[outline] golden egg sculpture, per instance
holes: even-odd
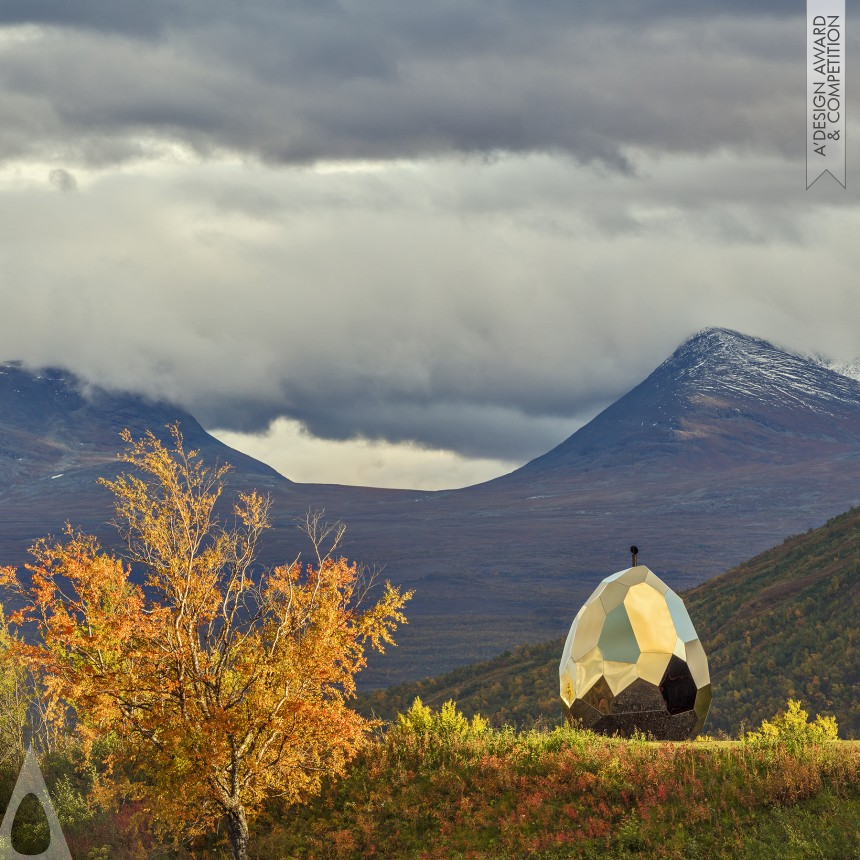
[[[691,740],[702,730],[712,697],[707,657],[681,598],[645,565],[637,565],[605,578],[575,616],[564,647],[560,665],[560,692],[569,722],[603,734],[629,736],[638,730],[661,740]]]

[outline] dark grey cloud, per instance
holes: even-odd
[[[491,2],[183,2],[144,3],[0,3],[0,158],[23,160],[0,169],[0,248],[5,284],[0,334],[9,357],[70,368],[97,383],[175,400],[212,427],[258,432],[285,415],[324,439],[376,438],[517,461],[542,453],[643,378],[688,334],[707,325],[722,325],[846,359],[856,357],[858,197],[820,184],[805,192],[799,127],[804,89],[802,8],[773,3]],[[849,177],[860,170],[860,150],[849,146]]]
[[[498,0],[494,3],[463,0],[428,4],[375,0],[367,0],[360,5],[340,3],[335,0],[254,0],[238,3],[231,0],[149,0],[144,4],[131,0],[42,0],[4,0],[0,13],[0,24],[37,24],[140,35],[162,34],[169,27],[196,28],[213,21],[267,21],[303,13],[355,20],[388,18],[398,32],[412,34],[415,41],[438,43],[471,40],[492,32],[496,20],[527,19],[549,20],[554,23],[588,20],[612,20],[617,17],[649,21],[730,14],[750,17],[766,15],[781,17],[799,13],[780,0],[706,0],[693,4],[677,0],[654,0],[646,4],[632,0],[614,0],[610,3],[597,4],[584,0]]]
[[[4,0],[0,10],[0,23],[8,25],[32,24],[74,28],[104,32],[118,32],[149,37],[155,36],[162,32],[166,24],[171,18],[171,7],[177,5],[155,0],[145,3],[138,3],[119,0],[108,2],[101,0],[76,0],[70,3],[59,0]]]
[[[795,128],[804,93],[800,18],[774,3],[740,4],[506,2],[399,3],[389,0],[358,4],[272,3],[7,3],[0,21],[54,25],[34,37],[8,40],[0,54],[0,155],[8,158],[57,153],[82,163],[101,164],[159,155],[159,144],[180,143],[205,156],[228,150],[277,164],[300,164],[329,159],[388,159],[460,154],[563,152],[583,162],[631,171],[631,148],[670,153],[708,153],[727,147],[803,156]]]
[[[0,330],[6,356],[70,368],[95,382],[175,400],[211,427],[258,432],[281,415],[302,421],[313,434],[330,439],[371,438],[522,461],[555,445],[600,408],[639,382],[692,331],[714,324],[848,359],[856,356],[858,206],[856,196],[803,191],[803,172],[776,156],[745,159],[727,153],[711,158],[642,159],[636,176],[582,169],[563,157],[504,157],[485,163],[455,159],[414,164],[285,171],[229,160],[187,166],[170,164],[107,172],[76,169],[78,194],[57,195],[40,168],[31,183],[2,176],[0,249],[5,285]]]
[[[407,441],[424,448],[454,451],[468,457],[488,457],[523,462],[548,451],[608,404],[605,390],[591,409],[586,398],[569,398],[585,410],[579,415],[555,416],[524,411],[515,404],[470,402],[447,402],[441,399],[418,404],[389,395],[368,403],[361,387],[355,386],[351,395],[338,397],[336,409],[331,398],[266,401],[216,398],[207,403],[201,397],[195,405],[195,416],[207,427],[256,434],[264,433],[274,420],[286,414],[299,421],[316,438],[341,441],[359,438],[397,443]],[[570,401],[564,411],[570,413]]]

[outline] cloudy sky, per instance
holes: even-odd
[[[645,376],[692,332],[707,326],[725,326],[846,361],[860,356],[860,169],[855,122],[849,103],[847,191],[827,176],[805,191],[805,6],[773,2],[513,0],[5,0],[0,5],[0,358],[67,367],[92,382],[176,400],[224,440],[267,461],[293,480],[434,488],[460,486],[499,475],[548,450]],[[848,0],[848,55],[859,57],[860,22]],[[860,59],[849,67],[847,93],[855,93]]]

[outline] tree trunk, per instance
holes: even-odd
[[[248,824],[244,809],[240,804],[226,813],[226,826],[233,860],[248,860],[249,838]]]

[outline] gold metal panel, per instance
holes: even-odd
[[[599,600],[602,605],[604,610],[607,615],[623,602],[629,591],[629,586],[622,582],[617,581],[608,583],[599,595]]]
[[[584,606],[571,628],[573,635],[570,652],[572,659],[578,660],[597,646],[605,623],[606,617],[601,600],[599,599],[593,603]]]
[[[712,687],[708,683],[706,686],[698,690],[694,707],[694,711],[703,723],[710,707],[712,697]]]
[[[595,589],[586,601],[584,605],[587,605],[595,601],[606,587],[607,581],[603,580]]]
[[[648,570],[644,581],[660,593],[665,595],[669,588],[659,577],[655,575],[652,571]]]
[[[585,605],[578,613],[572,624],[565,641],[560,664],[560,671],[562,671],[567,661],[571,659],[571,652],[577,627],[577,623],[584,611],[586,607]]]
[[[608,583],[618,581],[631,571],[635,568],[629,568],[617,572],[605,578],[601,583]]]
[[[623,603],[607,614],[600,636],[599,643],[604,659],[622,662],[635,663],[639,656],[640,650],[624,604]]]
[[[686,662],[672,655],[666,673],[660,684],[661,692],[665,701],[668,712],[673,715],[689,712],[693,710],[698,689]]]
[[[686,643],[685,646],[687,657],[686,661],[696,685],[700,689],[710,683],[710,679],[707,659],[703,648],[698,638]]]
[[[638,729],[664,739],[694,738],[701,730],[711,701],[711,690],[706,656],[681,598],[646,567],[642,565],[619,572],[603,580],[575,617],[566,640],[559,669],[560,690],[569,720],[600,732],[628,734]]]
[[[568,666],[563,667],[560,676],[560,694],[563,701],[569,709],[576,698],[575,693],[575,664],[568,660]]]
[[[611,706],[613,698],[613,694],[608,685],[605,677],[600,677],[594,685],[583,695],[582,700],[603,715],[611,713]]]
[[[638,565],[635,567],[630,568],[624,573],[627,574],[620,579],[628,585],[632,585],[644,582],[647,576],[651,572],[645,565]]]
[[[577,697],[581,697],[586,692],[604,675],[604,660],[599,648],[595,648],[576,662],[575,691]]]
[[[630,587],[624,604],[640,650],[647,652],[661,652],[671,653],[677,637],[670,612],[663,595],[643,581]]]
[[[609,687],[613,695],[617,695],[626,687],[638,678],[637,665],[635,663],[604,660],[604,676]]]
[[[642,652],[637,661],[637,672],[639,677],[655,685],[659,685],[665,673],[669,663],[670,655],[666,653]]]
[[[668,590],[664,597],[678,635],[683,641],[687,642],[698,638],[688,613],[680,597],[673,590]]]
[[[570,655],[570,650],[573,643],[576,627],[575,622],[571,627],[565,642],[559,667],[560,689],[560,694],[565,704],[569,707],[574,697],[574,685],[575,681],[576,665]],[[581,609],[577,617],[582,613]]]

